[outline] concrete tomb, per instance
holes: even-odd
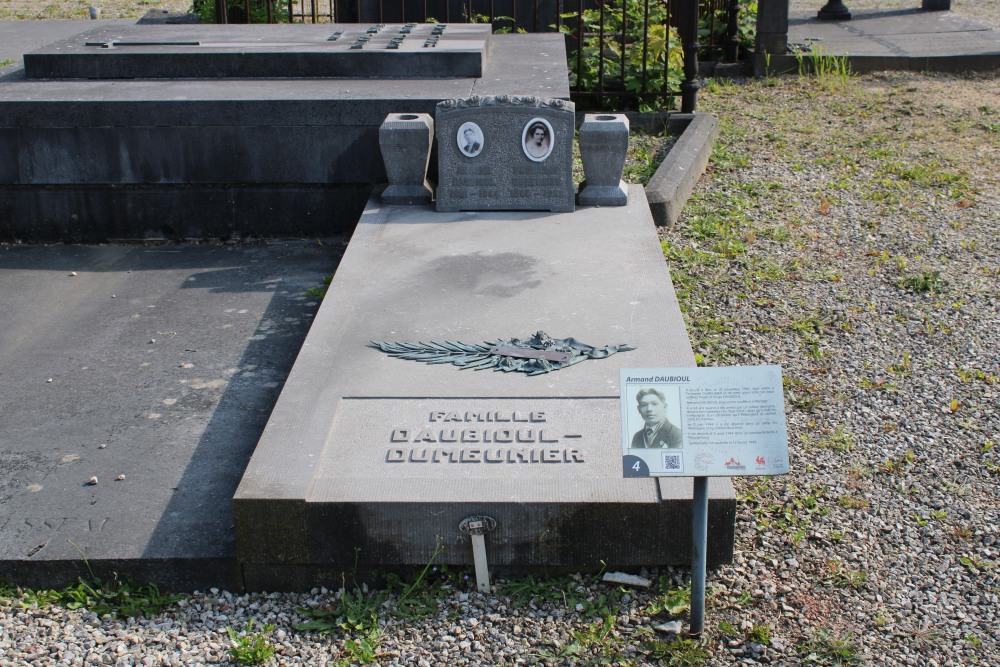
[[[691,479],[623,478],[618,389],[619,367],[693,366],[694,360],[642,188],[632,186],[627,207],[610,211],[593,206],[570,213],[492,212],[438,212],[427,206],[394,206],[369,202],[234,498],[238,549],[248,588],[307,588],[358,564],[423,564],[440,544],[440,563],[472,563],[471,537],[460,528],[468,517],[489,517],[497,527],[484,536],[491,566],[599,566],[600,561],[629,566],[690,562]],[[735,502],[728,478],[711,481],[709,562],[731,559]],[[558,340],[572,337],[598,349],[591,359],[586,346],[569,344],[545,352],[541,331]],[[495,359],[510,347],[519,349],[518,356]]]
[[[91,22],[78,22],[79,33],[47,48],[26,48],[25,68],[0,78],[0,238],[30,241],[106,242],[110,239],[282,236],[311,237],[351,230],[375,186],[388,180],[379,148],[379,129],[388,113],[432,114],[442,99],[535,95],[562,100],[570,97],[562,34],[490,35],[489,26],[453,24],[321,25],[124,25],[110,22],[95,29]]]
[[[219,78],[224,77],[253,78],[321,77],[356,78],[453,78],[482,76],[489,51],[490,26],[485,24],[408,24],[247,25],[243,26],[185,25],[157,26],[105,26],[53,44],[24,55],[25,73],[29,79]]]
[[[530,96],[490,96],[445,100],[437,105],[435,122],[438,145],[438,183],[436,207],[438,211],[514,210],[573,211],[575,190],[572,177],[573,144],[575,129],[574,104],[560,99],[548,99]]]

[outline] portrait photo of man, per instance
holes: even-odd
[[[460,127],[457,136],[457,141],[459,149],[463,154],[469,157],[475,157],[480,153],[483,147],[484,139],[481,128],[475,123],[471,122],[465,122]]]
[[[532,160],[540,162],[546,159],[552,151],[552,129],[548,122],[543,119],[532,119],[526,126],[522,137],[524,153]]]
[[[669,406],[665,394],[660,390],[653,388],[643,388],[636,394],[637,409],[644,424],[643,428],[638,431],[633,435],[630,447],[636,449],[667,448],[672,449],[683,448],[682,430],[668,420],[667,415]]]

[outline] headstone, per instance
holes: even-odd
[[[387,116],[379,130],[379,141],[389,184],[381,196],[382,203],[392,204],[407,204],[430,203],[433,197],[433,191],[427,180],[427,172],[433,138],[433,121],[429,114],[395,113]]]
[[[626,184],[621,179],[628,147],[629,129],[629,119],[623,114],[586,114],[579,130],[579,147],[586,180],[581,184],[576,203],[582,206],[623,206],[627,203],[628,191]]]
[[[575,190],[572,177],[573,144],[575,129],[574,104],[560,99],[549,99],[527,96],[490,96],[447,100],[437,104],[435,124],[438,143],[438,182],[436,207],[438,211],[526,210],[561,212],[573,211]]]

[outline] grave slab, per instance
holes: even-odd
[[[492,516],[499,525],[485,537],[491,564],[516,566],[685,563],[690,557],[690,480],[622,478],[618,375],[620,367],[691,366],[693,357],[642,187],[631,186],[626,208],[586,208],[573,213],[485,212],[433,212],[429,206],[388,206],[371,199],[234,498],[238,547],[248,588],[309,588],[335,569],[360,564],[425,564],[440,543],[442,563],[472,563],[471,545],[458,523],[470,515]],[[556,338],[574,337],[595,347],[628,343],[638,348],[540,375],[467,370],[448,364],[430,365],[393,357],[372,346],[369,341],[456,341],[470,343],[527,337],[540,330]],[[735,502],[730,481],[720,478],[711,484],[709,561],[719,563],[731,559]]]
[[[241,591],[243,582],[235,551],[231,497],[317,309],[317,300],[304,294],[334,270],[344,239],[327,239],[324,243],[295,241],[245,246],[197,245],[27,246],[0,244],[0,506],[0,576],[25,585],[51,587],[87,574],[80,551],[100,577],[125,573],[170,589],[188,590],[216,586]]]
[[[157,25],[103,26],[24,54],[25,74],[30,79],[289,78],[461,78],[482,76],[488,55],[491,32],[488,24],[444,24],[196,25]]]
[[[37,241],[63,240],[93,242],[125,238],[178,238],[270,236],[320,236],[351,229],[364,207],[373,184],[387,181],[378,143],[378,130],[388,113],[433,113],[439,100],[480,95],[535,95],[568,99],[569,91],[562,35],[498,35],[490,38],[490,56],[482,77],[398,79],[249,79],[59,80],[25,79],[23,69],[0,76],[0,238]],[[176,30],[191,26],[138,26],[147,30]]]

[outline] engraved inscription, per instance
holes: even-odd
[[[77,517],[43,518],[41,517],[26,517],[23,522],[25,526],[32,530],[40,532],[45,531],[54,531],[58,532],[71,528],[81,529],[87,532],[98,532],[104,530],[107,525],[110,521],[110,517],[84,519]]]
[[[569,464],[586,462],[582,450],[573,447],[561,446],[565,440],[582,438],[580,434],[570,433],[561,434],[549,422],[545,412],[540,410],[518,411],[487,410],[477,411],[453,411],[435,410],[428,413],[426,423],[420,426],[402,426],[392,429],[388,439],[391,446],[386,452],[385,463],[558,463]]]

